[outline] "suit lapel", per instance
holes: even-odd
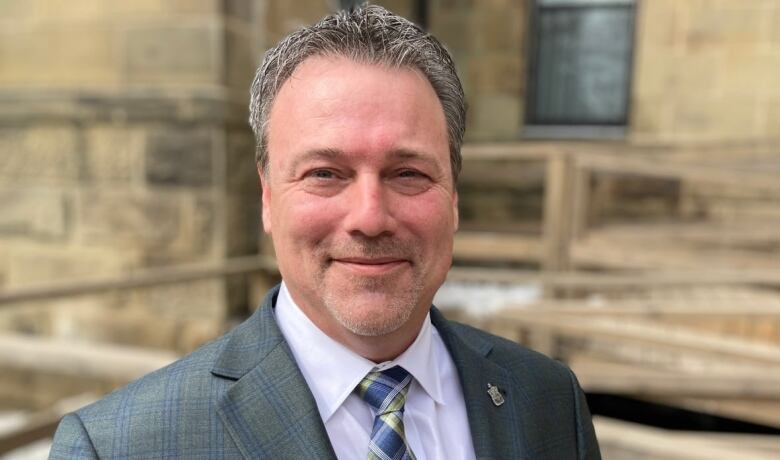
[[[269,293],[260,309],[246,322],[235,329],[211,371],[214,375],[236,381],[225,393],[217,403],[217,411],[231,437],[246,458],[336,458],[319,414],[314,399],[290,352],[276,324],[272,309],[278,292],[278,287]]]
[[[487,358],[492,348],[491,344],[474,335],[469,337],[468,342],[443,317],[437,309],[431,308],[431,318],[449,351],[458,371],[466,405],[475,453],[478,459],[530,458],[530,448],[526,423],[533,421],[523,419],[528,411],[524,409],[525,396],[522,389],[507,370]],[[498,387],[505,401],[498,406],[488,392],[488,384]]]

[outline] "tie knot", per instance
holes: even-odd
[[[411,375],[404,369],[400,366],[396,366],[382,371],[373,370],[366,375],[357,387],[356,390],[359,396],[375,409],[377,415],[385,414],[391,412],[403,412],[407,392],[412,379]]]

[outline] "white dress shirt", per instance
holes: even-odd
[[[428,315],[417,338],[408,349],[395,360],[377,364],[362,357],[329,337],[311,322],[290,297],[287,287],[282,283],[275,307],[276,320],[312,393],[334,450],[340,460],[366,460],[374,418],[373,410],[353,390],[368,372],[377,366],[382,369],[400,365],[414,377],[407,395],[403,420],[407,441],[417,459],[474,459],[475,455],[462,391],[455,366],[438,332],[432,324]]]

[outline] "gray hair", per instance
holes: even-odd
[[[256,137],[256,161],[263,172],[267,175],[268,155],[266,130],[270,113],[274,100],[282,86],[300,64],[309,57],[322,55],[341,56],[360,62],[418,69],[428,79],[442,105],[447,125],[449,149],[453,179],[457,180],[462,163],[460,150],[465,130],[465,96],[451,57],[442,44],[435,38],[413,23],[378,6],[365,4],[348,10],[343,10],[325,17],[317,24],[294,32],[268,51],[258,69],[251,87],[250,117],[249,121]]]

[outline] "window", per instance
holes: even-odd
[[[531,60],[529,79],[526,123],[530,127],[591,127],[591,133],[599,127],[623,127],[627,122],[633,39],[635,1],[631,0],[536,0],[532,15]]]

